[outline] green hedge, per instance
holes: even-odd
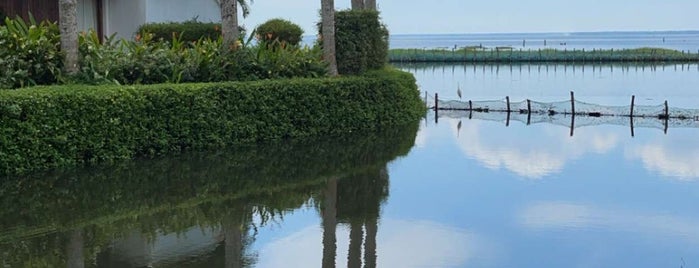
[[[75,165],[80,163],[110,161],[177,152],[187,149],[214,147],[262,140],[315,135],[329,135],[350,132],[361,129],[374,129],[414,121],[423,116],[424,110],[414,79],[410,74],[392,70],[378,72],[362,77],[348,77],[329,79],[286,79],[261,81],[200,84],[165,84],[141,86],[63,86],[43,87],[13,91],[0,91],[0,175],[21,173],[33,170]]]
[[[282,19],[271,19],[260,25],[256,29],[256,33],[258,41],[270,45],[274,44],[275,41],[281,44],[284,43],[294,46],[298,45],[302,41],[303,30],[300,26],[292,22]]]
[[[184,42],[193,42],[202,39],[210,39],[214,40],[218,39],[221,34],[221,27],[220,23],[206,23],[195,21],[188,21],[184,22],[176,22],[150,23],[144,24],[140,26],[136,34],[141,34],[148,33],[153,34],[153,39],[158,40],[162,39],[168,41],[173,39],[173,34],[178,34],[178,37]]]
[[[389,34],[387,28],[380,22],[379,13],[376,11],[364,10],[345,10],[336,13],[336,54],[339,74],[361,74],[368,70],[379,69],[383,68],[388,60],[388,40]]]

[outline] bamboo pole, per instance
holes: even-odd
[[[527,125],[530,125],[531,121],[531,102],[528,98],[527,100],[528,115],[527,118]]]
[[[473,109],[472,105],[472,101],[470,99],[469,102],[469,110],[472,111]]]
[[[574,116],[575,113],[575,103],[574,92],[572,91],[570,92],[571,98],[571,112]]]
[[[511,111],[510,106],[510,100],[509,96],[506,96],[507,111],[508,115]]]
[[[634,128],[634,117],[632,116],[630,116],[630,124],[631,136],[632,138],[635,137]]]
[[[438,93],[435,93],[435,104],[434,109],[436,112],[439,108],[438,103]]]
[[[634,109],[635,99],[635,95],[632,95],[631,102],[630,113],[630,117],[633,117],[634,115]]]
[[[664,103],[665,109],[665,117],[664,130],[664,134],[667,134],[669,122],[669,108],[667,99]]]

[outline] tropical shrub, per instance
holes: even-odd
[[[275,41],[278,44],[290,45],[295,46],[299,44],[302,39],[303,31],[300,26],[284,19],[271,19],[257,27],[255,32],[258,42],[266,44],[269,46],[275,44]]]
[[[0,64],[0,88],[14,88],[27,86],[51,84],[56,82],[60,74],[62,66],[62,56],[60,52],[60,38],[57,24],[46,21],[37,24],[32,17],[28,24],[17,16],[16,20],[5,18],[5,25],[0,26]]]
[[[203,39],[210,39],[215,40],[219,38],[221,34],[221,27],[220,23],[208,23],[200,22],[195,19],[194,19],[188,21],[180,22],[147,23],[140,26],[136,34],[143,36],[148,34],[152,34],[152,38],[157,41],[160,40],[167,41],[172,39],[174,35],[184,42],[191,42]]]
[[[412,75],[398,71],[377,71],[365,76],[312,79],[281,79],[260,81],[195,84],[171,84],[124,86],[92,86],[76,85],[41,87],[15,91],[0,91],[0,175],[21,173],[34,170],[92,162],[111,161],[176,152],[188,149],[216,147],[239,143],[290,137],[329,135],[351,132],[362,129],[376,129],[416,121],[424,114],[424,108]]]
[[[339,74],[360,74],[368,70],[379,69],[383,68],[388,60],[388,30],[380,21],[378,12],[369,10],[345,10],[336,13],[336,54]]]

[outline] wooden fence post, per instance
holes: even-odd
[[[506,96],[506,100],[507,110],[506,110],[508,114],[511,112],[510,105],[510,100],[509,96]]]
[[[435,106],[434,108],[436,112],[439,108],[438,101],[438,93],[435,93]]]
[[[571,112],[574,116],[575,113],[575,104],[574,91],[572,91],[570,92],[571,100]]]

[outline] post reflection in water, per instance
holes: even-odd
[[[323,228],[323,249],[322,267],[333,267],[344,258],[337,258],[336,228],[339,224],[353,227],[352,253],[347,261],[352,267],[376,267],[376,237],[381,205],[388,196],[388,174],[385,166],[396,157],[406,155],[413,146],[418,127],[416,123],[384,131],[299,141],[285,141],[213,152],[194,152],[164,159],[134,161],[112,166],[99,166],[76,170],[33,175],[22,178],[5,178],[0,186],[0,267],[254,267],[259,261],[253,246],[261,229],[271,223],[282,223],[284,216],[300,208],[308,207],[318,211]]]

